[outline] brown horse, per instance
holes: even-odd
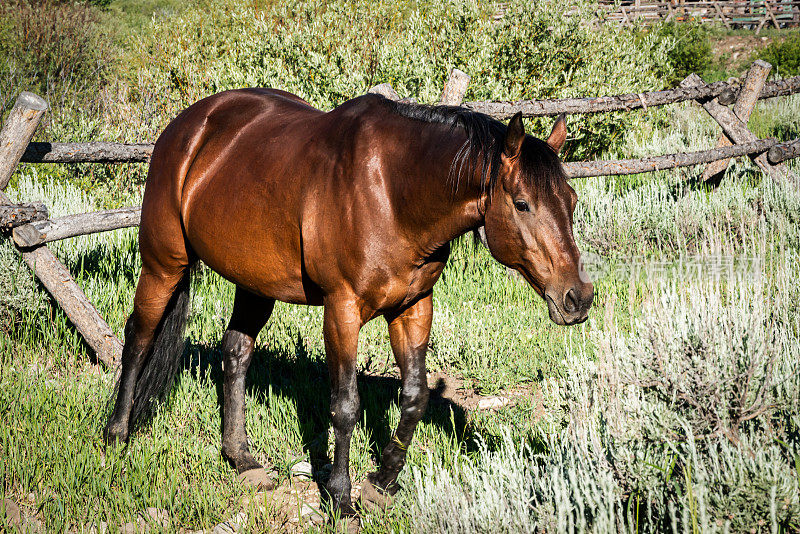
[[[376,95],[360,96],[325,114],[287,92],[267,89],[247,89],[224,92],[193,104],[168,125],[155,144],[144,196],[139,237],[142,266],[132,313],[126,325],[122,367],[114,408],[104,433],[108,441],[126,440],[137,419],[168,389],[181,364],[191,265],[200,260],[237,286],[232,318],[223,338],[224,391],[222,451],[247,483],[270,488],[275,482],[249,452],[245,423],[245,379],[257,334],[267,322],[276,301],[324,306],[324,337],[331,390],[330,413],[335,435],[333,470],[326,487],[335,510],[352,515],[348,449],[360,407],[356,383],[356,354],[360,327],[377,316],[386,317],[393,351],[402,375],[401,418],[391,442],[383,450],[380,469],[365,481],[364,498],[375,499],[394,493],[412,435],[428,404],[425,358],[432,320],[432,288],[444,269],[452,239],[484,225],[489,251],[498,261],[519,271],[547,303],[551,320],[563,326],[585,321],[593,299],[593,285],[583,279],[571,224],[577,196],[567,182],[557,155],[566,138],[565,122],[559,118],[546,142],[526,135],[519,113],[506,126],[488,116],[461,108],[397,103]]]

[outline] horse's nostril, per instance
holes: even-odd
[[[578,308],[578,301],[575,292],[572,287],[564,296],[564,306],[565,310],[569,313],[575,313]]]

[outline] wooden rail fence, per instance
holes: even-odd
[[[617,2],[602,0],[596,15],[600,20],[606,22],[614,22],[624,26],[638,23],[694,21],[704,23],[711,22],[722,23],[727,29],[744,28],[755,29],[757,35],[767,24],[778,28],[800,25],[800,0],[632,0]]]
[[[588,113],[629,110],[690,100],[696,101],[717,121],[723,132],[714,149],[656,156],[639,159],[567,162],[563,165],[570,179],[608,175],[624,175],[706,164],[702,179],[711,184],[719,183],[731,158],[748,156],[773,180],[790,182],[800,188],[800,178],[783,162],[800,156],[800,139],[781,143],[774,139],[758,139],[747,127],[748,118],[757,100],[800,92],[800,77],[767,83],[771,66],[761,60],[754,62],[743,80],[707,84],[697,75],[690,75],[676,88],[671,90],[605,97],[512,102],[462,102],[471,78],[466,73],[453,69],[440,97],[440,104],[460,105],[504,120],[520,110],[526,116],[549,116],[565,113]],[[47,247],[47,243],[71,237],[139,225],[141,207],[135,207],[49,218],[46,207],[41,203],[13,204],[3,191],[20,161],[32,163],[117,163],[149,161],[153,144],[91,143],[42,143],[30,141],[48,105],[44,100],[28,92],[22,92],[0,131],[0,230],[6,231],[24,260],[96,354],[98,360],[109,366],[116,366],[121,355],[122,344],[76,283],[66,268]],[[379,84],[368,91],[406,102],[387,84]]]

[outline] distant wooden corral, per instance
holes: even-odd
[[[755,29],[757,34],[764,26],[771,25],[777,28],[800,25],[800,0],[627,0],[620,2],[601,0],[597,15],[602,21],[619,23],[624,26],[637,22],[676,21],[716,22],[725,25],[728,29],[739,28],[748,28]]]

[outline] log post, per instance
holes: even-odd
[[[440,98],[439,104],[443,105],[460,106],[464,99],[471,77],[461,70],[453,68],[451,71]]]
[[[58,304],[101,361],[107,365],[111,366],[118,362],[122,351],[122,345],[74,280],[66,268],[46,246],[30,250],[20,251],[24,261]],[[27,146],[47,107],[47,103],[39,97],[30,93],[22,92],[0,133],[0,204],[11,204],[11,200],[3,191]]]
[[[38,142],[29,144],[22,156],[21,161],[35,163],[79,163],[83,162],[104,163],[119,163],[146,162],[150,160],[154,145],[145,143],[130,144],[103,142],[79,143],[61,143]]]
[[[33,222],[48,219],[48,211],[46,206],[40,202],[31,203],[0,205],[0,229],[5,230]]]
[[[780,29],[780,26],[770,5],[770,4],[769,0],[765,0],[764,3],[765,10],[773,24],[776,29]]]
[[[747,74],[742,88],[735,103],[733,111],[742,123],[746,125],[765,83],[772,66],[768,63],[758,59],[751,66]],[[719,160],[708,165],[702,174],[702,180],[717,185],[723,177],[730,160]],[[733,144],[730,138],[723,133],[718,140],[717,148]]]
[[[756,141],[758,138],[739,119],[730,109],[718,103],[716,98],[702,103],[703,107],[722,128],[724,133],[735,143],[740,144]],[[783,163],[774,166],[768,161],[766,152],[754,157],[753,161],[769,176],[776,181],[786,179],[800,186],[800,178]],[[682,86],[690,87],[704,84],[703,80],[696,74],[691,74],[681,82]]]
[[[719,5],[717,1],[713,1],[713,5],[718,16],[728,30],[731,30],[732,28],[730,24],[725,16],[723,11],[721,7]]]
[[[0,191],[5,189],[45,111],[48,107],[47,102],[40,97],[30,92],[22,92],[18,97],[0,132]]]
[[[379,94],[391,100],[396,101],[400,100],[399,94],[394,90],[390,84],[386,83],[381,83],[371,88],[366,92],[369,94]]]

